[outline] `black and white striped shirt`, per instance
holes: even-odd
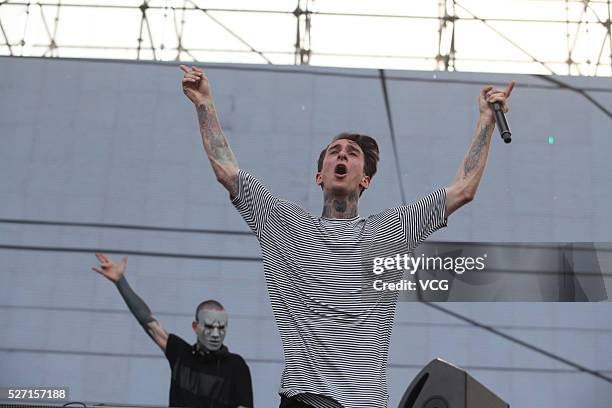
[[[402,253],[409,253],[432,232],[446,225],[445,208],[446,190],[441,188],[411,205],[393,208],[367,218],[335,219],[313,216],[296,204],[275,198],[257,179],[240,169],[238,195],[231,200],[260,242],[266,280],[272,307],[283,344],[285,363],[279,393],[287,397],[294,397],[315,407],[375,408],[387,406],[388,397],[386,373],[389,346],[398,292],[381,292],[366,288],[374,278],[368,258],[382,246],[384,250],[397,253],[395,243],[401,243]],[[386,279],[400,280],[402,270]]]

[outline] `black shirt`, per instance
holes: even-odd
[[[172,370],[169,400],[169,406],[177,407],[220,408],[253,407],[252,387],[249,368],[241,356],[229,352],[226,346],[215,352],[200,353],[196,348],[174,334],[169,334],[165,354]]]

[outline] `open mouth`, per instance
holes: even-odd
[[[347,168],[345,164],[337,164],[335,168],[335,173],[338,175],[345,175],[347,172]]]

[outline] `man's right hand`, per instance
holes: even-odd
[[[111,281],[116,284],[121,278],[124,274],[127,262],[127,257],[123,256],[119,264],[115,264],[112,260],[102,253],[95,253],[95,255],[100,262],[100,268],[92,267],[92,271],[93,270],[102,275]]]
[[[179,65],[184,74],[182,84],[184,94],[194,103],[196,109],[202,142],[208,158],[217,179],[229,192],[232,198],[238,193],[238,174],[239,168],[236,159],[222,130],[214,104],[208,79],[201,69],[193,66],[191,70],[186,65]]]
[[[180,68],[183,72],[182,86],[183,92],[196,106],[203,102],[212,98],[212,95],[208,79],[204,73],[200,68],[194,66],[190,69],[185,65],[180,65]]]

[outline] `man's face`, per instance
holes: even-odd
[[[226,311],[211,310],[203,309],[198,312],[198,321],[193,321],[193,328],[198,337],[198,342],[207,349],[211,351],[216,351],[220,349],[222,345],[226,334],[226,330],[228,321],[228,317]]]
[[[324,191],[339,195],[347,195],[353,192],[360,193],[361,189],[368,188],[370,181],[370,177],[365,175],[364,170],[364,154],[360,147],[357,143],[347,139],[340,139],[329,145],[326,152],[321,170],[316,177],[316,181],[317,185],[322,186]]]

